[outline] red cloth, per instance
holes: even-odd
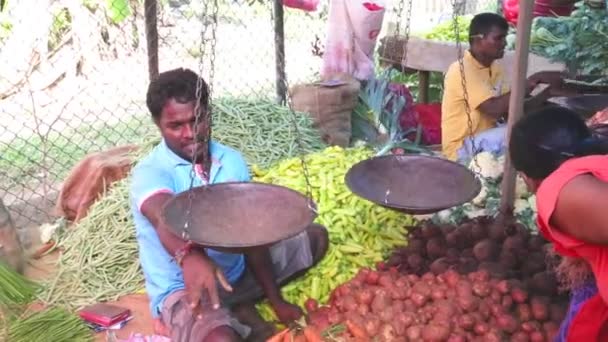
[[[403,131],[407,131],[411,129],[417,129],[419,123],[422,127],[421,144],[426,145],[441,144],[441,103],[425,104],[414,104],[412,94],[405,84],[391,83],[388,88],[391,93],[405,98],[406,104],[399,116],[399,123],[400,127]],[[413,141],[416,137],[416,133],[409,133],[406,137]],[[387,103],[387,110],[390,110],[391,103]]]
[[[576,176],[584,174],[591,174],[603,181],[608,181],[608,156],[588,156],[574,159],[567,161],[543,181],[537,192],[538,226],[543,236],[553,243],[555,249],[560,255],[583,258],[590,264],[596,280],[599,293],[586,302],[572,322],[569,330],[568,341],[608,341],[608,248],[583,242],[558,230],[549,223],[556,206],[561,189]]]
[[[534,17],[549,16],[569,16],[572,12],[574,8],[574,3],[570,4],[562,5],[553,5],[551,0],[536,0],[534,7]],[[519,5],[518,0],[505,0],[503,3],[503,12],[505,17],[510,24],[516,25],[518,16],[519,9]]]

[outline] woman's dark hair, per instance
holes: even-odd
[[[569,159],[583,156],[608,154],[608,140],[599,136],[594,136],[592,131],[587,127],[583,119],[576,113],[566,108],[551,106],[526,116],[516,123],[512,130],[509,145],[509,153],[515,169],[534,179],[544,179],[557,169],[562,163]]]
[[[155,120],[159,119],[164,106],[169,99],[174,99],[181,103],[187,103],[196,100],[196,91],[197,83],[199,76],[191,70],[182,68],[172,70],[168,71],[162,73],[149,84],[146,97],[146,104],[152,116]],[[201,79],[202,83],[200,105],[201,109],[207,109],[209,100],[208,87],[205,81]]]
[[[476,36],[481,35],[485,36],[487,34],[495,27],[508,32],[509,27],[508,23],[505,18],[497,14],[493,13],[481,13],[476,15],[475,15],[471,21],[469,29],[469,43],[472,44],[473,40]]]

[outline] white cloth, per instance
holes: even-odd
[[[331,0],[328,19],[327,38],[323,59],[323,66],[322,75],[326,76],[337,73],[347,73],[359,80],[366,80],[374,75],[374,67],[373,54],[377,39],[380,32],[385,11],[385,4],[383,0],[374,2],[376,9],[368,9],[370,2],[357,0]]]

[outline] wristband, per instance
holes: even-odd
[[[175,252],[174,258],[177,264],[181,267],[183,262],[183,260],[192,250],[193,245],[192,241],[189,241],[183,246]]]

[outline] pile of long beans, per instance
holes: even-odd
[[[38,286],[34,283],[13,270],[8,266],[2,262],[0,262],[0,308],[8,309],[17,306],[26,304],[30,302],[35,298],[35,294],[38,288]]]
[[[63,232],[57,242],[57,247],[63,249],[58,261],[58,269],[55,275],[46,285],[40,297],[43,302],[75,309],[100,301],[114,300],[123,295],[135,293],[143,289],[143,276],[139,264],[135,232],[129,205],[129,178],[118,182],[91,207],[87,216],[76,225]],[[248,163],[265,167],[299,153],[292,123],[291,113],[284,107],[265,101],[219,99],[214,102],[213,138],[231,147],[241,151]],[[296,119],[301,135],[302,153],[308,153],[318,151],[325,148],[317,131],[312,128],[312,120],[305,115],[298,113]],[[138,152],[138,157],[147,153],[154,144],[149,142]],[[152,142],[157,142],[159,138],[155,137]]]
[[[21,317],[12,321],[8,329],[7,341],[16,342],[86,342],[93,340],[93,335],[91,331],[83,322],[79,317],[60,308],[52,308],[46,310],[32,313],[24,317]]]

